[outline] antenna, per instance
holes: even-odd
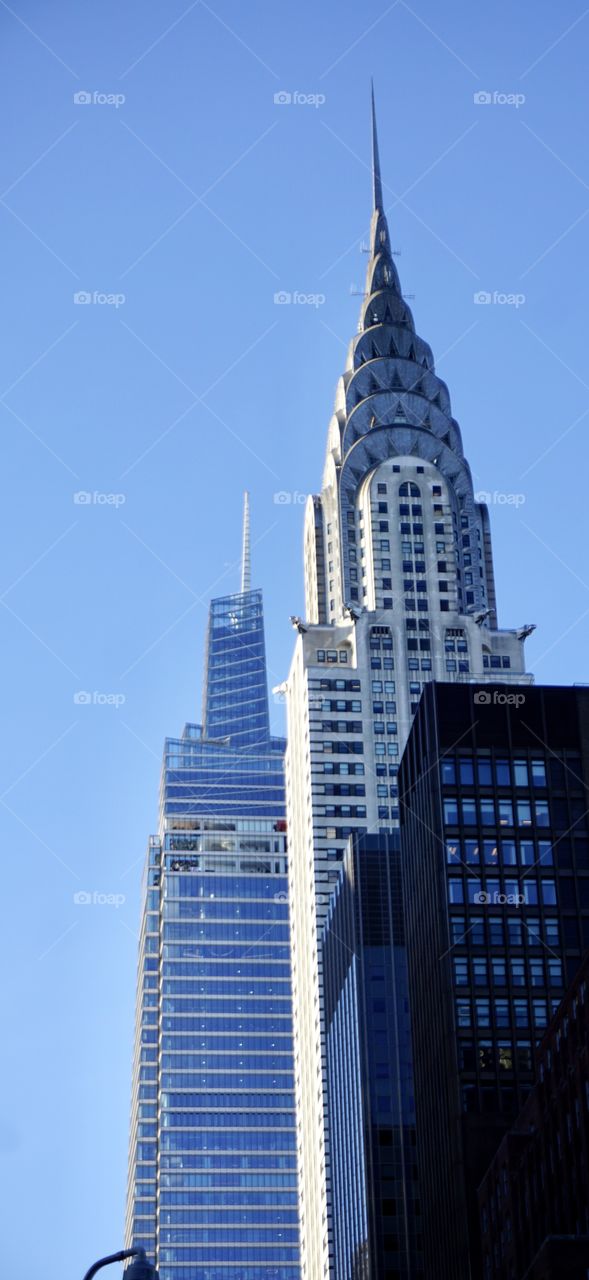
[[[249,493],[246,489],[244,493],[243,522],[242,549],[241,593],[249,592],[251,589],[251,558],[250,535],[250,522]]]

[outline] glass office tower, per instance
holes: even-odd
[[[159,1268],[163,1280],[298,1280],[298,1231],[285,807],[283,773],[284,740],[270,735],[261,592],[248,589],[212,602],[208,630],[203,726],[187,724],[181,739],[166,739],[161,794],[159,835],[150,839],[141,929],[126,1242],[144,1246]],[[249,559],[245,555],[242,587],[249,587]]]
[[[418,1151],[426,1275],[442,1280],[469,1280],[482,1274],[477,1187],[534,1084],[534,1047],[543,1036],[589,944],[589,689],[541,686],[511,691],[504,686],[455,686],[434,683],[425,688],[400,768],[403,904],[410,990]]]
[[[333,1234],[332,1271],[339,1280],[423,1280],[424,1273],[421,1255],[420,1213],[407,963],[402,905],[399,833],[352,837],[327,913],[321,941],[326,1027],[325,1086],[329,1132]]]

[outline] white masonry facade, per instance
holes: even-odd
[[[302,1272],[304,1280],[334,1279],[330,1224],[329,1136],[324,1111],[325,1061],[322,1019],[321,928],[350,833],[389,831],[398,825],[398,767],[424,681],[527,683],[522,642],[528,629],[498,630],[488,508],[475,501],[472,479],[446,385],[436,374],[431,348],[418,335],[395,268],[384,208],[373,103],[373,208],[367,280],[358,332],[351,343],[329,428],[321,493],[307,499],[304,542],[306,618],[292,620],[299,632],[287,685],[288,741],[286,764]]]

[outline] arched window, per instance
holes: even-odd
[[[399,496],[403,496],[420,497],[420,489],[414,482],[404,482],[399,489]]]

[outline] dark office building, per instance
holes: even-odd
[[[402,877],[411,1004],[416,1106],[426,1274],[440,1280],[478,1280],[483,1273],[476,1191],[503,1138],[517,1116],[534,1083],[534,1049],[557,1008],[589,942],[589,834],[587,785],[589,773],[589,688],[426,685],[400,768]]]
[[[351,839],[341,875],[332,897],[323,932],[321,961],[324,975],[325,1042],[324,1085],[327,1101],[329,1148],[329,1188],[333,1234],[332,1273],[340,1280],[422,1280],[423,1276],[407,974],[403,929],[398,834],[358,837]]]
[[[589,953],[540,1043],[537,1056],[537,1082],[515,1124],[504,1139],[480,1188],[479,1197],[485,1280],[585,1280],[589,1274]]]

